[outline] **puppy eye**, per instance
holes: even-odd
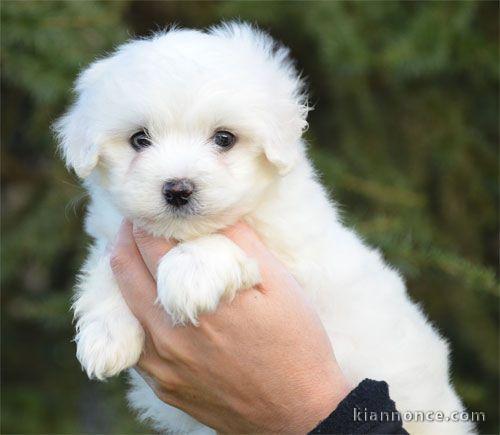
[[[143,130],[137,132],[130,137],[129,141],[131,145],[136,151],[140,151],[142,149],[151,145],[152,143],[148,136],[147,132]]]
[[[214,143],[222,148],[227,149],[231,148],[235,143],[236,142],[236,138],[233,134],[228,131],[218,131],[214,134],[213,139]]]

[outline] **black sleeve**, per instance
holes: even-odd
[[[408,433],[402,426],[401,416],[396,409],[394,401],[390,400],[387,382],[365,379],[341,401],[334,411],[314,429],[309,434],[404,434],[408,435]]]

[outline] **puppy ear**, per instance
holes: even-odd
[[[264,153],[268,161],[274,165],[277,168],[279,175],[284,176],[292,170],[299,158],[302,145],[299,139],[295,138],[291,143],[281,139],[275,138],[265,141],[263,144]]]
[[[85,127],[85,123],[79,113],[77,102],[73,107],[54,124],[53,128],[59,140],[59,148],[68,167],[74,170],[78,177],[85,178],[89,175],[97,164],[98,160],[98,147],[94,139],[89,137]]]
[[[279,174],[283,176],[290,172],[304,152],[304,143],[301,138],[303,133],[308,126],[306,119],[309,108],[302,98],[302,96],[293,95],[280,101],[275,101],[273,114],[265,119],[265,128],[261,137],[263,138],[262,144],[265,156],[278,170]]]
[[[280,175],[284,175],[291,170],[299,158],[303,145],[301,138],[302,134],[307,127],[307,114],[310,109],[308,105],[304,81],[298,73],[291,58],[289,49],[274,40],[266,33],[253,26],[243,22],[233,21],[223,23],[210,29],[210,33],[233,42],[237,52],[247,51],[259,69],[259,74],[267,77],[268,83],[272,83],[267,94],[268,99],[262,104],[266,107],[272,107],[265,116],[258,128],[262,146],[266,157],[278,170]]]
[[[102,75],[105,64],[105,60],[101,60],[93,63],[91,66],[81,73],[76,82],[75,90],[77,98],[71,108],[57,121],[53,124],[53,130],[58,138],[59,148],[68,167],[74,170],[77,175],[81,178],[85,178],[90,174],[97,164],[99,155],[99,139],[90,126],[91,122],[91,111],[88,110],[88,102],[89,98],[87,93]]]

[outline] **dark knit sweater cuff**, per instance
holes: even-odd
[[[311,434],[409,434],[403,429],[400,415],[397,410],[394,401],[390,400],[387,382],[365,379],[340,402],[336,409],[311,432]]]

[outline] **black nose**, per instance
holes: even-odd
[[[194,184],[187,179],[171,179],[166,182],[163,186],[162,192],[165,199],[167,203],[173,206],[178,207],[185,205],[188,201],[190,196],[193,192],[194,188]]]

